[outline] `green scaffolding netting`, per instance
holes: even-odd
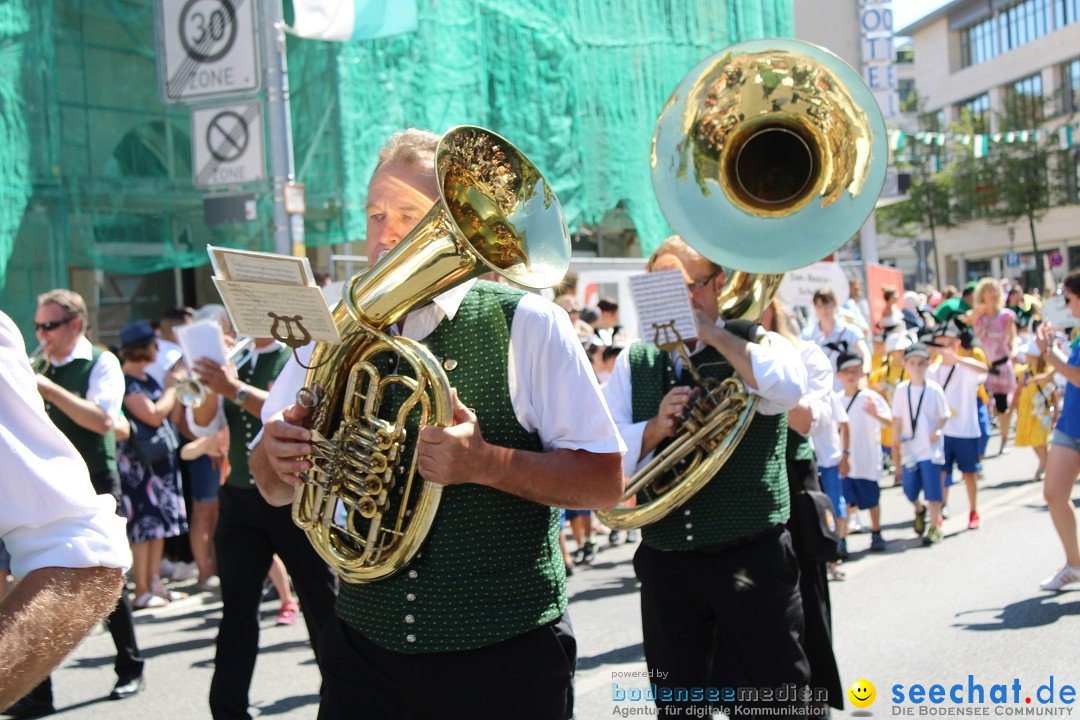
[[[683,75],[704,57],[733,42],[756,37],[792,35],[792,0],[420,0],[420,26],[416,34],[344,44],[288,38],[295,175],[307,185],[306,241],[311,246],[363,240],[365,191],[379,147],[392,132],[412,125],[440,132],[455,124],[480,124],[503,134],[535,161],[559,193],[572,228],[597,221],[622,202],[649,252],[668,232],[651,190],[648,156],[653,126],[661,106]],[[0,154],[6,171],[0,182],[0,306],[23,319],[32,312],[36,293],[67,282],[72,265],[115,274],[138,274],[206,264],[206,243],[269,250],[274,246],[269,182],[237,189],[257,195],[257,219],[210,227],[203,218],[203,191],[192,185],[190,107],[162,104],[158,88],[154,0],[11,0],[0,4]]]
[[[711,2],[647,2],[640,0],[443,0],[421,3],[417,34],[344,45],[338,54],[342,154],[345,159],[345,223],[349,235],[362,236],[365,191],[378,147],[393,131],[412,125],[440,132],[457,123],[482,124],[504,135],[534,161],[556,189],[572,228],[596,221],[623,200],[648,253],[667,235],[667,227],[653,196],[649,166],[649,152],[653,128],[661,107],[685,73],[706,56],[731,43],[752,38],[791,35],[793,14],[789,0],[718,0]]]

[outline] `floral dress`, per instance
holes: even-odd
[[[1011,363],[1011,359],[995,368],[993,364],[1003,358],[1011,358],[1011,348],[1009,343],[1010,329],[1015,326],[1016,318],[1011,310],[1003,309],[993,318],[980,314],[974,325],[974,331],[991,366],[985,385],[989,393],[1009,395],[1017,388],[1017,377]]]
[[[175,536],[187,532],[187,519],[176,455],[172,454],[148,467],[143,464],[129,440],[118,443],[117,462],[122,482],[122,508],[126,517],[129,542],[134,543]],[[143,393],[156,403],[164,391],[150,375],[144,381],[125,374],[126,389],[125,396],[135,393]]]

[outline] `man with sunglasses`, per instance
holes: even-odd
[[[721,319],[718,302],[726,280],[724,271],[675,235],[662,243],[648,263],[649,272],[677,269],[683,273],[697,321],[697,338],[686,340],[686,354],[701,379],[720,381],[737,374],[747,392],[758,397],[757,413],[729,459],[702,489],[667,516],[643,528],[633,567],[641,583],[641,611],[644,648],[660,717],[687,717],[723,707],[729,715],[760,709],[766,712],[801,708],[809,676],[808,662],[800,641],[805,626],[799,586],[799,565],[785,524],[791,512],[786,472],[787,414],[807,391],[807,372],[794,345],[776,334],[766,343],[753,342],[764,331],[754,322]],[[632,475],[668,446],[681,429],[701,390],[679,350],[668,352],[649,342],[637,342],[619,355],[604,395],[627,448],[623,473]],[[750,702],[721,696],[721,687],[799,687],[798,693]]]
[[[93,346],[85,336],[88,315],[84,298],[69,289],[55,289],[40,295],[34,321],[36,336],[48,361],[45,370],[37,376],[37,386],[50,418],[78,450],[86,464],[95,492],[113,496],[120,515],[121,480],[117,469],[115,428],[120,421],[125,385],[119,361],[112,353]],[[118,680],[109,697],[122,700],[137,693],[143,688],[143,661],[136,641],[130,597],[123,591],[119,602],[106,621],[117,650],[115,665]],[[48,677],[21,702],[23,711],[15,717],[33,717],[53,711],[51,681]],[[7,712],[19,711],[18,704]]]

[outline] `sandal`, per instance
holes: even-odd
[[[189,597],[188,593],[167,589],[160,580],[152,583],[151,590],[152,594],[167,602],[179,600]]]
[[[831,580],[836,581],[841,581],[846,580],[846,573],[839,564],[829,564],[829,575]]]
[[[133,610],[139,610],[163,607],[169,604],[169,601],[152,593],[148,592],[139,596],[133,603]]]

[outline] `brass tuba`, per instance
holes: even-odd
[[[386,332],[393,323],[452,287],[493,271],[518,285],[539,290],[560,281],[569,264],[570,240],[560,203],[541,173],[522,153],[500,136],[479,127],[463,126],[449,130],[438,143],[435,166],[440,198],[414,229],[368,271],[347,283],[332,316],[345,342],[340,345],[316,344],[299,402],[312,408],[312,468],[295,495],[291,514],[323,559],[347,582],[360,583],[388,577],[408,564],[427,536],[439,504],[442,487],[419,477],[412,427],[447,426],[454,420],[450,384],[436,357],[421,343]]]
[[[664,106],[654,134],[651,159],[653,184],[660,205],[672,228],[705,257],[734,270],[719,300],[721,318],[758,320],[777,291],[783,272],[810,264],[835,251],[854,234],[872,212],[884,181],[887,160],[885,124],[874,96],[856,71],[823,47],[788,39],[765,39],[736,44],[704,60],[685,77]],[[686,422],[670,443],[630,479],[622,500],[638,497],[638,505],[597,513],[604,523],[614,529],[636,528],[656,522],[686,502],[713,478],[740,442],[755,413],[757,398],[748,394],[736,377],[723,382],[703,383],[702,394],[688,411]]]

